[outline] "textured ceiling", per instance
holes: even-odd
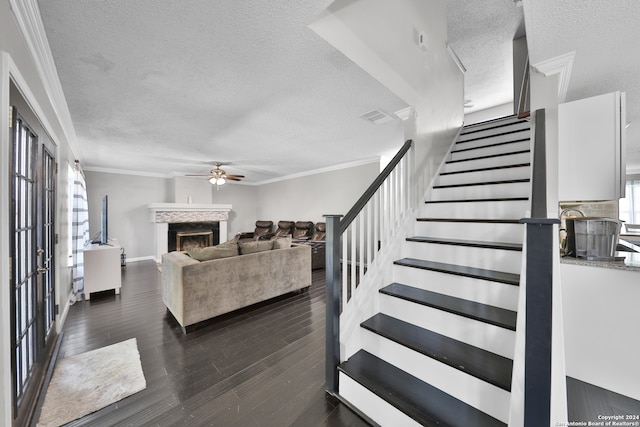
[[[90,1],[83,0],[39,1],[39,7],[77,134],[82,164],[88,167],[159,173],[188,173],[209,171],[205,162],[217,161],[232,162],[225,171],[247,175],[245,182],[258,182],[344,163],[362,161],[394,152],[403,143],[402,122],[398,119],[379,126],[359,118],[362,114],[376,108],[391,114],[408,106],[306,27],[331,1],[297,0],[273,2],[258,0],[194,0],[184,1],[132,0]]]
[[[274,2],[259,0],[121,0],[99,1],[73,0],[39,0],[39,7],[78,138],[79,157],[86,167],[164,174],[206,172],[210,161],[233,162],[225,170],[246,175],[246,182],[258,182],[390,154],[402,143],[402,124],[397,120],[376,126],[358,117],[376,107],[390,114],[408,106],[307,27],[332,0],[289,0]],[[640,169],[640,69],[640,57],[633,46],[640,33],[640,2],[636,0],[538,0],[526,2],[531,63],[577,51],[567,100],[618,90],[627,91],[629,131],[629,164]],[[447,0],[449,42],[465,66],[465,97],[474,105],[464,111],[472,112],[512,101],[511,42],[521,25],[523,9],[511,0]]]

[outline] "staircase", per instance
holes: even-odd
[[[519,221],[529,209],[530,177],[530,127],[527,121],[508,117],[465,127],[444,165],[415,225],[416,236],[407,238],[402,247],[402,257],[393,263],[393,281],[379,290],[379,312],[361,323],[361,348],[339,366],[339,395],[375,423],[382,425],[473,426],[505,426],[508,421],[522,250],[523,228]]]

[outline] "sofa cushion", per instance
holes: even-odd
[[[238,255],[238,244],[233,240],[214,246],[199,248],[194,248],[187,250],[187,254],[198,261],[204,261],[224,258],[236,256]]]
[[[273,239],[273,249],[286,249],[291,247],[292,242],[292,238],[291,236],[287,236],[285,237],[281,237]]]
[[[243,255],[271,250],[273,247],[273,241],[269,240],[256,240],[258,241],[253,241],[239,242],[238,245],[240,254]]]

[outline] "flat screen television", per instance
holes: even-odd
[[[108,195],[105,195],[102,200],[101,223],[101,237],[100,244],[108,244]]]

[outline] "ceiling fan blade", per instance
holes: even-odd
[[[225,179],[233,181],[241,181],[241,179],[240,178],[232,177],[234,176],[230,177],[228,175]]]
[[[200,177],[205,176],[205,177],[210,176],[212,175],[209,173],[205,173],[203,174],[186,174],[183,176],[196,176]]]
[[[226,174],[226,177],[241,178],[245,178],[245,176],[243,175],[230,174]]]

